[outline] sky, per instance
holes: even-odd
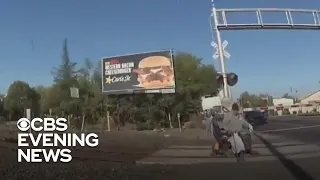
[[[220,64],[212,58],[214,51],[210,44],[212,40],[212,34],[209,21],[211,10],[211,0],[103,0],[56,0],[52,1],[36,0],[0,0],[0,54],[1,58],[0,75],[0,93],[5,93],[12,82],[16,80],[21,80],[27,82],[32,86],[52,84],[53,78],[51,73],[53,67],[57,67],[61,62],[62,43],[64,38],[68,39],[70,57],[72,61],[82,64],[86,57],[98,62],[101,57],[113,56],[148,51],[170,49],[181,51],[190,52],[199,57],[203,58],[205,63],[215,65],[217,70],[220,71]],[[294,30],[247,30],[245,31],[221,31],[222,39],[229,42],[226,49],[232,56],[225,61],[227,71],[236,73],[239,77],[239,83],[232,88],[233,97],[238,96],[241,92],[246,91],[253,93],[267,93],[273,96],[280,96],[286,92],[290,93],[290,88],[298,92],[291,95],[298,96],[305,96],[320,89],[320,58],[320,31]],[[320,0],[218,0],[215,4],[217,8],[283,8],[320,9]],[[236,23],[254,22],[255,14],[230,14],[228,21]],[[285,22],[285,16],[281,14],[267,14],[263,16],[269,22]],[[312,19],[310,15],[294,15],[294,20],[310,23]]]

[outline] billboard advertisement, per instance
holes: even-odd
[[[128,55],[119,56],[113,57],[102,58],[102,92],[109,94],[121,94],[144,93],[175,93],[175,75],[172,51],[157,51],[155,52],[151,52]]]

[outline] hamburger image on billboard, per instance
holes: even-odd
[[[141,53],[134,54],[128,55],[117,56],[102,58],[102,92],[109,94],[129,94],[136,90],[139,93],[150,93],[151,91],[145,91],[147,90],[151,90],[156,93],[156,90],[160,90],[159,93],[174,93],[175,87],[175,79],[173,59],[172,55],[172,51],[166,50],[168,51],[160,51]]]
[[[133,71],[138,74],[137,80],[139,84],[135,86],[146,88],[163,88],[173,86],[175,85],[174,71],[173,66],[170,59],[164,56],[150,56],[143,59],[139,62],[138,68]]]

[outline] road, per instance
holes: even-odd
[[[288,118],[273,119],[269,120],[269,124],[267,124],[262,126],[258,126],[254,129],[259,132],[264,132],[264,133],[276,135],[283,136],[287,138],[301,141],[307,143],[311,143],[320,145],[320,116],[318,119],[313,117],[311,118],[301,117],[298,119],[291,120],[290,117],[286,117]]]
[[[9,150],[5,148],[0,149],[0,179],[45,179],[49,180],[68,179],[89,179],[93,180],[108,179],[135,179],[139,180],[148,179],[162,180],[175,179],[191,180],[198,179],[204,180],[221,179],[230,179],[263,180],[278,179],[289,180],[293,179],[304,180],[320,180],[320,173],[319,169],[320,161],[320,143],[318,138],[320,134],[320,119],[305,117],[283,117],[270,120],[268,124],[255,127],[257,134],[254,138],[254,149],[259,152],[259,156],[249,157],[245,157],[246,162],[237,163],[233,157],[227,158],[210,157],[210,142],[191,143],[187,145],[199,148],[187,148],[187,147],[176,150],[170,145],[162,147],[154,153],[149,153],[146,151],[141,159],[133,160],[135,157],[126,158],[126,163],[113,163],[100,160],[106,157],[110,162],[111,154],[108,158],[108,153],[94,149],[96,156],[99,156],[99,160],[94,160],[93,155],[86,159],[82,154],[80,158],[68,164],[52,163],[54,164],[27,164],[25,163],[17,164],[16,159],[16,150]],[[125,135],[127,134],[114,136],[107,135],[103,138],[118,137],[115,139],[107,139],[106,142],[112,142],[123,141],[132,146],[142,144],[147,141],[151,141],[150,146],[155,146],[155,142],[160,140],[154,140],[141,134],[145,138],[140,140],[137,136]],[[169,157],[158,157],[166,163],[158,164],[131,164],[127,161],[137,162],[140,160],[151,158],[155,154],[162,154],[169,154]],[[125,158],[126,153],[122,152],[118,152],[119,155],[112,156],[114,160],[121,161],[121,157]],[[182,141],[179,145],[175,142],[175,146],[187,146]],[[171,137],[161,141],[168,141]],[[202,161],[206,161],[206,163],[198,164]],[[132,148],[126,151],[134,151]],[[306,152],[308,149],[313,151]]]
[[[238,163],[214,163],[197,165],[193,164],[188,166],[184,165],[150,166],[145,168],[160,168],[163,172],[163,178],[170,179],[212,179],[217,178],[232,179],[236,178],[250,180],[279,179],[320,180],[319,162],[320,160],[320,151],[317,151],[318,155],[309,157],[309,153],[299,153],[306,157],[295,159],[291,159],[277,150],[271,143],[277,139],[288,141],[295,141],[305,145],[305,147],[320,145],[320,119],[307,117],[283,117],[279,118],[274,118],[269,121],[269,123],[264,125],[255,127],[258,137],[255,138],[255,141],[259,141],[267,145],[266,146],[274,156],[275,160],[254,160],[250,162]],[[259,134],[265,137],[271,136],[276,138],[267,140],[262,137],[259,139]],[[290,146],[292,147],[286,146],[287,150],[289,149],[293,150],[297,147]],[[299,150],[306,150],[302,144]]]
[[[297,117],[293,118],[289,117],[281,117],[283,118],[270,119],[268,124],[261,126],[256,127],[255,129],[257,132],[261,132],[272,135],[284,137],[291,140],[295,140],[300,141],[307,144],[311,144],[320,145],[320,118],[310,117]],[[282,161],[281,159],[277,162],[265,163],[259,163],[259,166],[271,166],[264,172],[267,173],[272,169],[274,170],[278,167],[277,164],[280,163],[282,165],[278,168],[282,170],[281,166],[286,168],[286,171],[278,174],[285,174],[289,171],[293,179],[320,179],[320,173],[316,171],[320,164],[320,157],[315,158],[310,158],[302,159],[294,161],[288,160]],[[270,174],[265,177],[271,176]]]

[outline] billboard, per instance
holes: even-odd
[[[142,53],[127,55],[112,57],[102,58],[102,92],[109,94],[121,94],[144,93],[175,93],[175,75],[173,59],[173,55],[172,51],[158,51],[152,52]]]

